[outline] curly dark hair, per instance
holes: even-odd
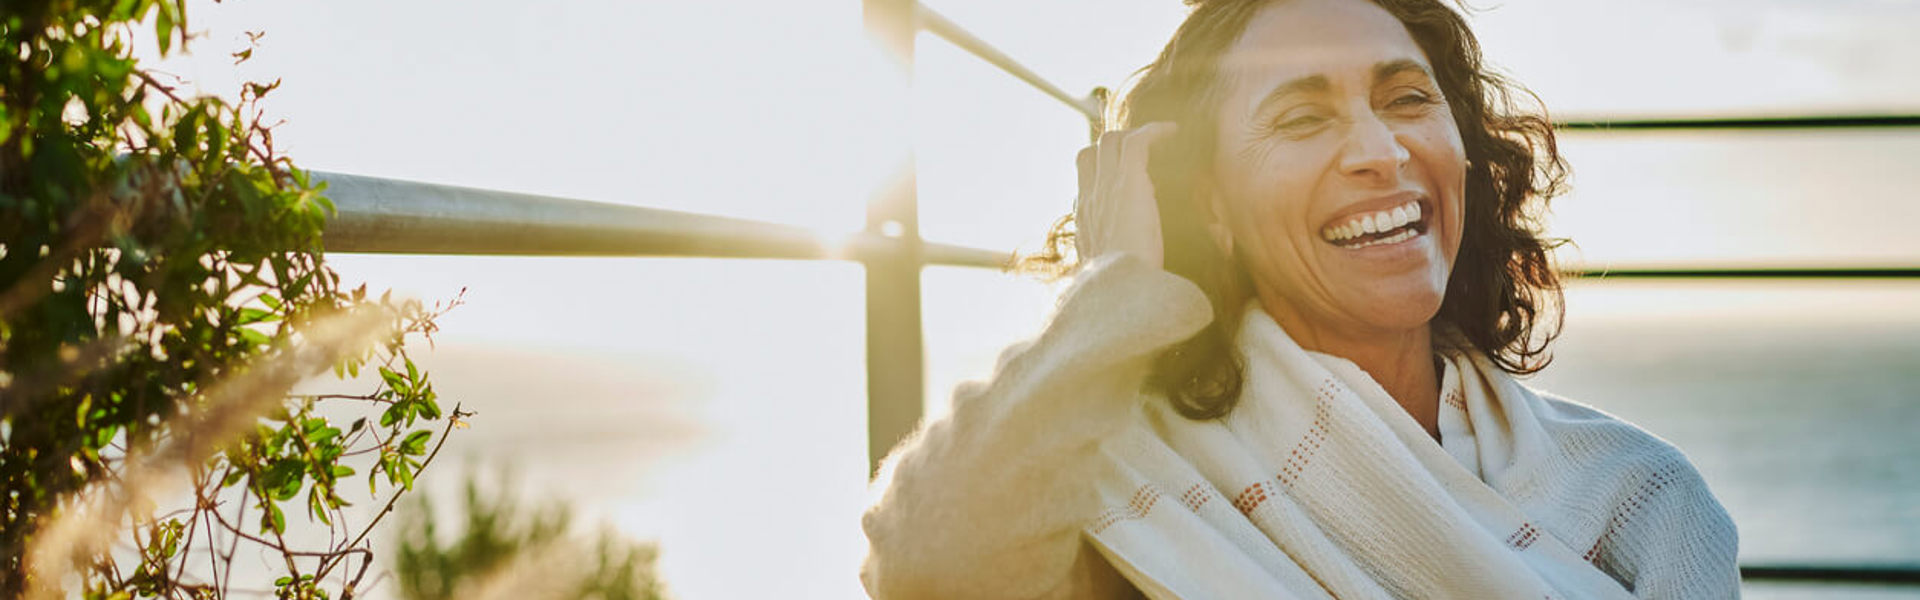
[[[1438,0],[1370,0],[1398,19],[1427,56],[1459,130],[1468,161],[1465,185],[1465,225],[1459,253],[1433,327],[1457,334],[1435,337],[1469,345],[1511,374],[1535,373],[1552,360],[1546,349],[1560,329],[1561,284],[1549,252],[1559,241],[1543,237],[1538,219],[1550,198],[1563,192],[1567,170],[1543,108],[1533,113],[1516,108],[1516,99],[1540,107],[1537,97],[1484,66],[1478,44],[1462,16]],[[1178,133],[1154,146],[1149,172],[1156,192],[1165,246],[1165,269],[1195,282],[1210,299],[1216,318],[1205,329],[1160,354],[1146,383],[1150,389],[1165,394],[1181,414],[1195,420],[1219,418],[1233,410],[1243,384],[1244,364],[1233,343],[1238,317],[1253,292],[1249,274],[1214,243],[1193,195],[1196,183],[1213,163],[1215,108],[1224,92],[1217,64],[1259,9],[1274,0],[1187,0],[1193,9],[1156,60],[1141,70],[1122,100],[1109,108],[1108,123],[1125,129],[1163,120],[1180,124]],[[1062,272],[1074,262],[1071,214],[1055,224],[1041,253],[1026,261]]]

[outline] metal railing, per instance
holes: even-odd
[[[705,257],[858,261],[866,268],[869,469],[919,422],[924,397],[919,278],[923,265],[942,265],[996,268],[1009,264],[1011,253],[927,242],[919,237],[913,172],[909,168],[870,200],[866,230],[842,240],[826,239],[806,228],[733,218],[608,203],[341,174],[318,173],[338,211],[325,232],[326,248],[332,252],[472,255]],[[946,40],[1071,107],[1087,119],[1090,132],[1099,133],[1105,90],[1097,89],[1082,97],[1070,94],[915,0],[863,0],[868,29],[908,71],[912,68],[915,36],[922,31]],[[1594,130],[1917,126],[1920,116],[1750,118],[1590,121],[1560,123],[1566,129]],[[1738,277],[1916,278],[1920,268],[1786,269],[1577,269],[1569,273],[1598,278]],[[1742,575],[1752,579],[1920,584],[1920,566],[1746,565]]]
[[[313,174],[328,185],[327,194],[339,210],[325,232],[328,251],[356,253],[553,256],[633,256],[866,261],[898,254],[908,241],[881,233],[865,232],[834,241],[803,227],[643,207],[334,173]],[[1008,263],[1008,253],[925,242],[919,244],[922,261],[928,264],[996,268]]]

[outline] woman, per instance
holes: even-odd
[[[890,458],[865,524],[873,549],[862,577],[875,597],[1490,598],[1701,598],[1738,596],[1734,525],[1682,454],[1653,435],[1590,408],[1529,390],[1511,377],[1543,367],[1559,287],[1544,244],[1527,219],[1556,188],[1562,169],[1545,120],[1508,114],[1505,85],[1483,69],[1475,42],[1457,14],[1431,0],[1198,0],[1192,13],[1118,109],[1123,125],[1083,154],[1077,235],[1055,234],[1056,245],[1071,239],[1083,261],[1044,333],[1006,352],[990,382],[961,386],[949,417],[929,424]]]

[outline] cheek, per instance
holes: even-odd
[[[1308,229],[1307,218],[1312,201],[1315,179],[1298,172],[1298,165],[1275,164],[1249,177],[1238,198],[1239,225],[1251,239],[1258,240],[1258,244],[1272,252],[1291,255],[1293,246]]]
[[[1424,169],[1436,188],[1432,192],[1460,200],[1464,191],[1466,164],[1464,147],[1458,132],[1451,122],[1420,128],[1404,138],[1418,157]]]
[[[1238,140],[1242,145],[1221,147],[1214,172],[1230,225],[1235,237],[1235,244],[1248,260],[1273,268],[1284,266],[1286,272],[1298,271],[1304,244],[1318,237],[1308,220],[1318,192],[1327,176],[1335,174],[1331,167],[1339,147],[1329,136],[1319,136],[1326,139],[1300,140]]]

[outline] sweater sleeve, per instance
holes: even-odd
[[[874,485],[879,494],[862,519],[871,548],[861,574],[868,593],[877,598],[1036,598],[1103,597],[1112,591],[1113,571],[1083,545],[1079,532],[1098,501],[1090,476],[1101,439],[1123,428],[1141,397],[1140,388],[1154,355],[1195,333],[1213,318],[1205,295],[1188,281],[1123,253],[1089,263],[1062,297],[1054,314],[1040,336],[1004,351],[990,380],[962,385],[955,391],[949,416],[926,424],[890,455]]]
[[[1650,504],[1644,524],[1647,533],[1631,540],[1659,540],[1666,548],[1645,548],[1636,554],[1662,558],[1634,566],[1634,593],[1641,598],[1740,598],[1740,533],[1734,529],[1734,521],[1707,487],[1707,483],[1684,457],[1680,459],[1685,469],[1676,469],[1676,488]]]
[[[1625,583],[1636,597],[1652,600],[1678,599],[1739,598],[1740,575],[1737,560],[1738,535],[1734,523],[1695,468],[1676,448],[1658,455],[1658,465],[1640,487],[1640,493],[1613,515],[1612,530],[1596,543],[1594,560]]]

